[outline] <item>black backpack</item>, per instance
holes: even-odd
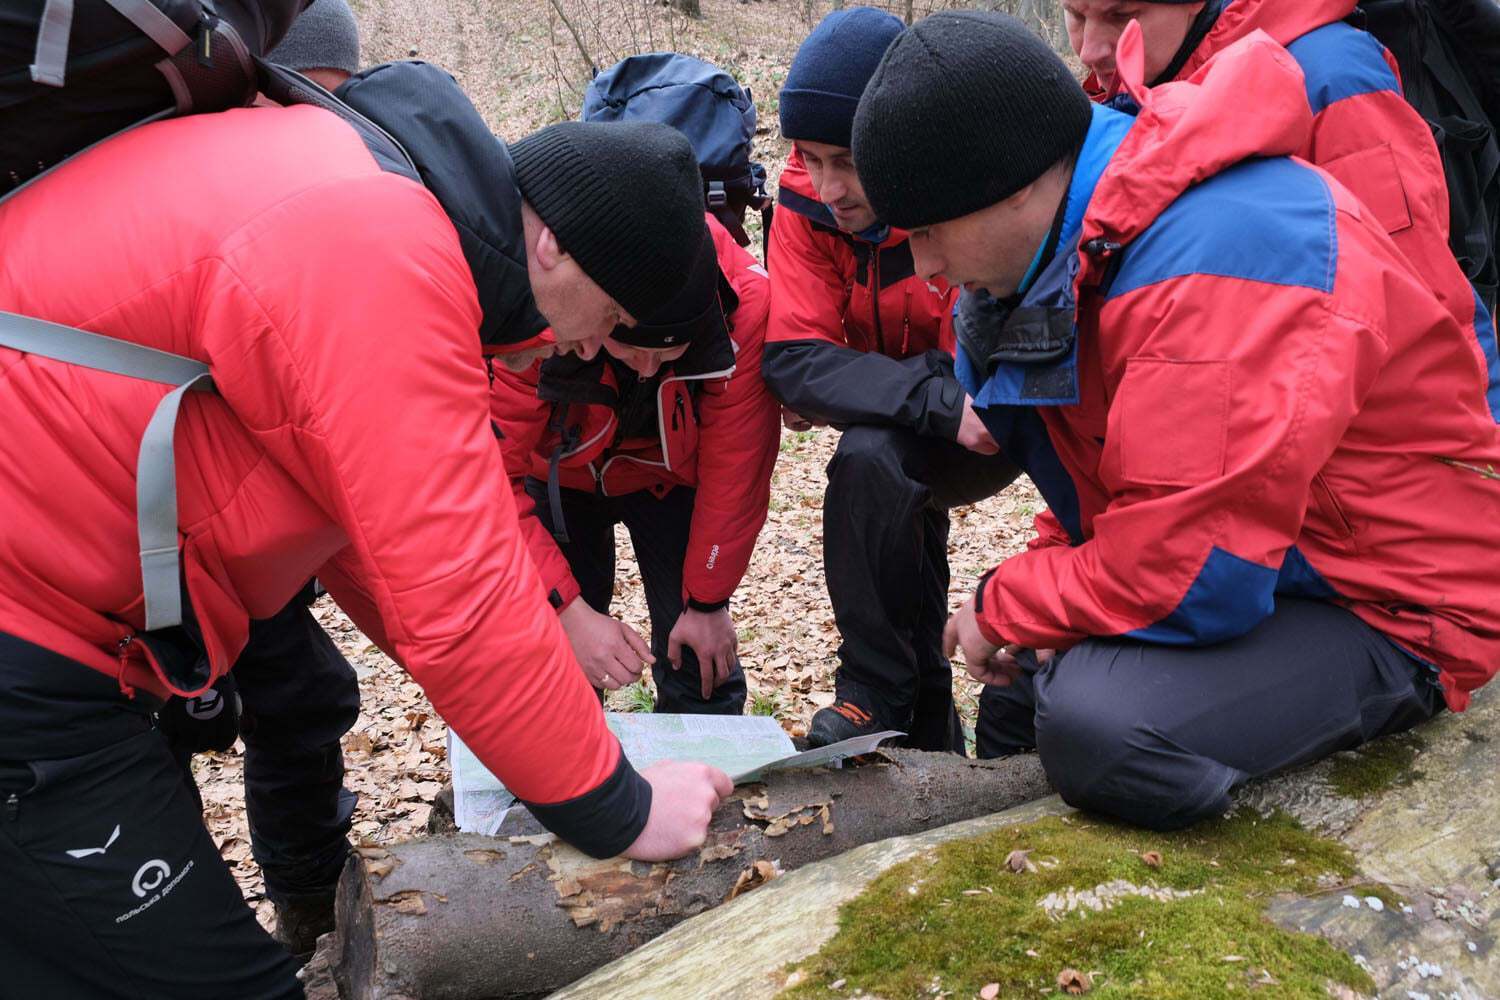
[[[0,196],[12,191],[71,155],[125,129],[171,115],[220,110],[250,103],[257,90],[254,57],[277,43],[309,0],[8,0],[0,6]]]
[[[581,116],[584,121],[651,121],[671,125],[688,138],[699,161],[703,177],[706,206],[743,247],[751,242],[742,223],[747,207],[762,213],[763,241],[769,236],[773,202],[766,190],[767,173],[763,165],[751,159],[757,114],[751,93],[724,70],[691,56],[671,52],[656,52],[629,56],[595,76],[586,90]]]
[[[1354,22],[1368,31],[1392,53],[1400,69],[1405,97],[1430,125],[1443,160],[1450,201],[1450,245],[1463,270],[1493,317],[1500,278],[1500,139],[1496,139],[1500,115],[1500,5],[1494,0],[1362,0]]]

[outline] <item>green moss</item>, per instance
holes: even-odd
[[[1262,916],[1269,898],[1278,892],[1316,892],[1320,876],[1352,877],[1353,858],[1343,846],[1315,837],[1281,814],[1268,819],[1244,812],[1172,834],[1156,834],[1091,818],[1050,819],[951,844],[889,870],[840,912],[840,931],[820,952],[795,968],[802,976],[782,996],[796,999],[858,996],[910,997],[951,990],[954,997],[973,997],[986,983],[999,983],[1001,998],[1057,996],[1056,977],[1066,967],[1093,973],[1091,997],[1163,1000],[1240,996],[1325,998],[1330,981],[1370,993],[1374,983],[1345,955],[1320,938],[1279,929]],[[1139,886],[1193,893],[1169,901],[1124,895],[1109,909],[1050,916],[1038,903],[1052,893],[1092,889],[1117,880]],[[1026,850],[1034,870],[1012,874],[1005,862],[1014,850]],[[1163,855],[1161,868],[1150,868],[1140,856],[1151,850]]]
[[[1347,798],[1365,798],[1393,787],[1406,785],[1423,775],[1411,766],[1426,744],[1420,735],[1410,732],[1373,742],[1334,758],[1328,777],[1332,790]]]

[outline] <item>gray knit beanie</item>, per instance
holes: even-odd
[[[268,61],[299,71],[318,69],[342,70],[351,74],[358,72],[360,59],[358,25],[346,0],[314,0],[294,22],[285,37],[267,56]]]

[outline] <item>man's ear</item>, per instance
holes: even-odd
[[[540,268],[545,271],[554,270],[568,255],[562,249],[550,227],[542,225],[538,231],[534,252],[535,259]]]

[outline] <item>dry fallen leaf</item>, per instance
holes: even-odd
[[[732,899],[775,878],[782,873],[779,865],[775,862],[762,859],[756,861],[752,867],[741,872],[727,899]]]
[[[998,997],[1000,987],[998,983],[993,982],[985,985],[979,992],[979,997],[983,1000],[994,1000]]]
[[[1086,973],[1073,969],[1065,969],[1057,976],[1057,986],[1065,993],[1071,995],[1080,995],[1088,992],[1092,987],[1091,977]]]
[[[420,890],[405,890],[394,895],[390,898],[382,901],[390,905],[398,912],[406,915],[421,916],[428,912]]]
[[[1160,852],[1152,850],[1144,852],[1139,855],[1142,861],[1149,867],[1155,869],[1161,868],[1163,864],[1163,858]]]

